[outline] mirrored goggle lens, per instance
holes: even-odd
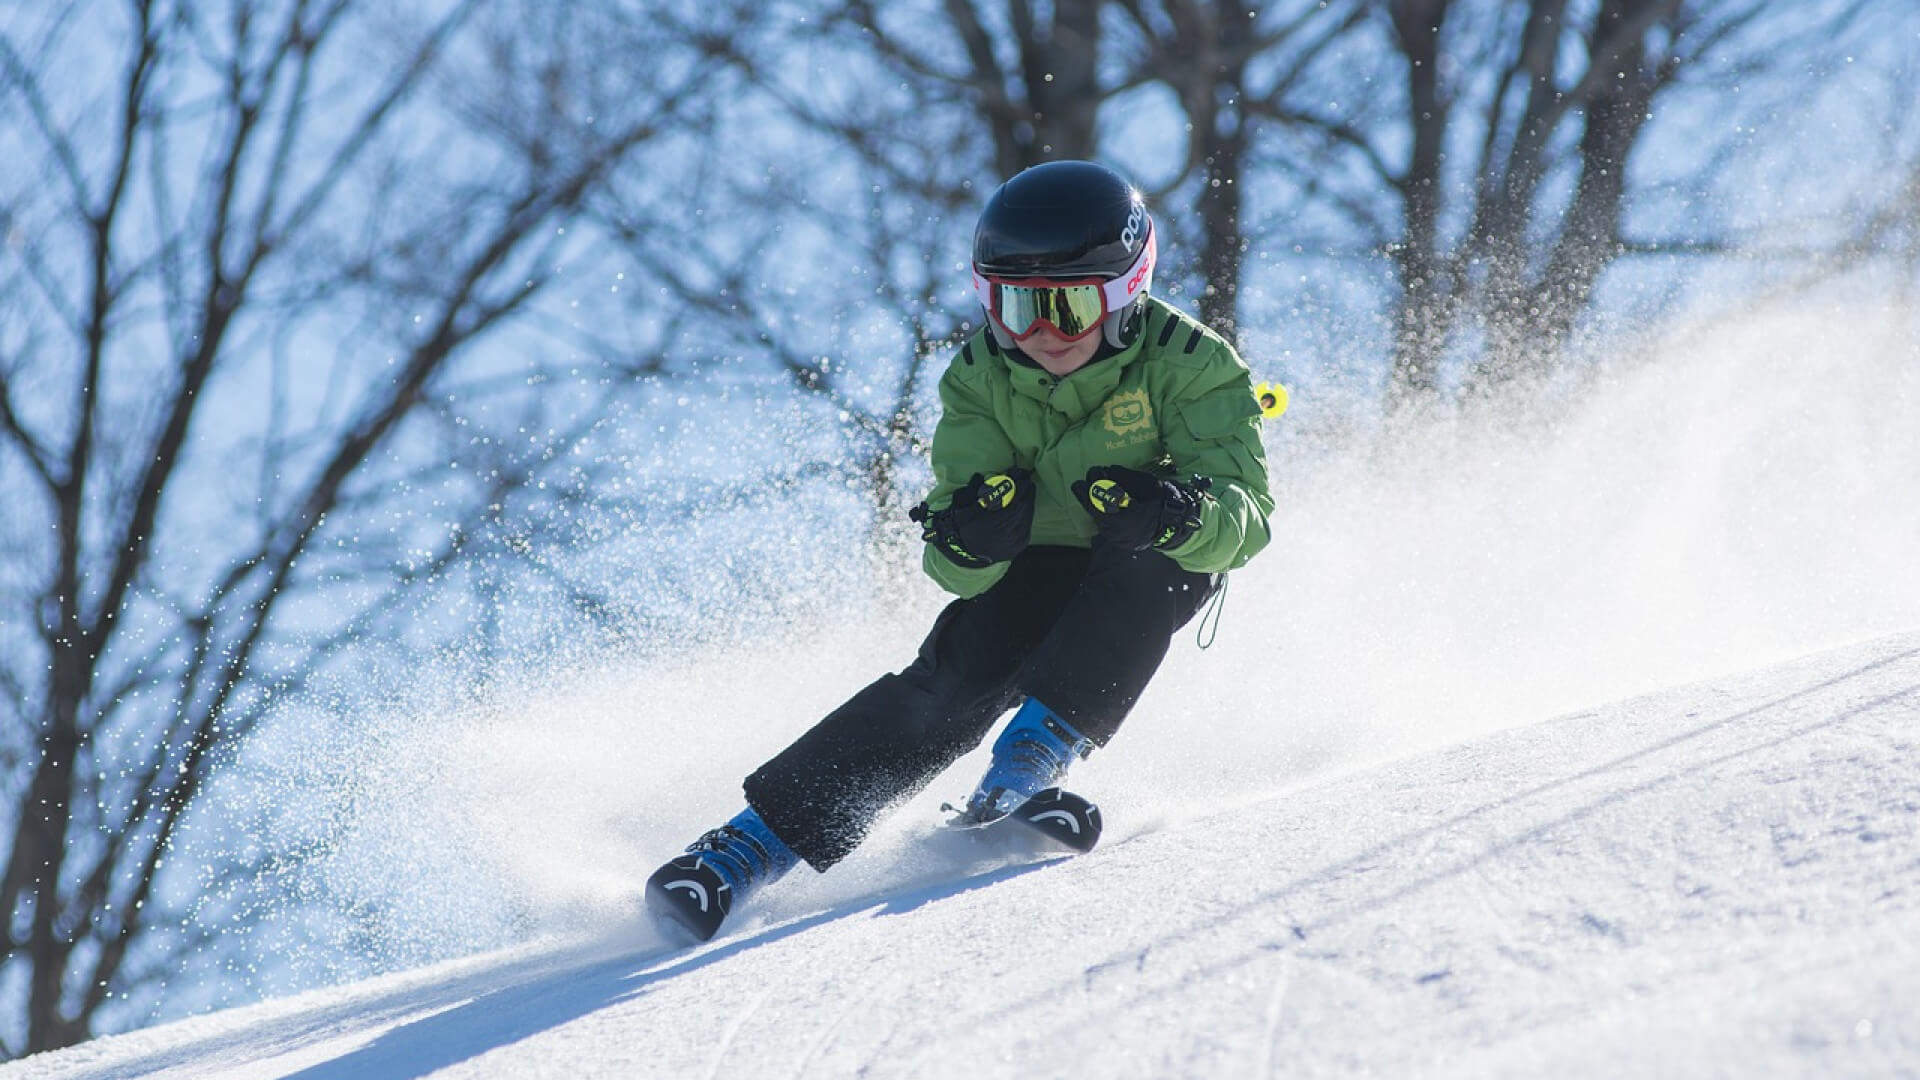
[[[993,282],[994,310],[1004,327],[1017,338],[1028,336],[1044,321],[1068,339],[1081,337],[1097,328],[1105,313],[1101,286],[1095,283],[1060,286],[1014,285]]]

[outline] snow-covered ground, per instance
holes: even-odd
[[[1130,823],[1126,806],[1111,806],[1108,842],[1088,857],[992,868],[917,863],[908,877],[861,896],[805,879],[705,947],[669,949],[636,923],[108,1038],[0,1068],[5,1079],[155,1077],[1105,1076],[1920,1076],[1920,633],[1909,632],[1525,725],[1193,815]],[[910,828],[881,841],[897,861],[912,850]]]

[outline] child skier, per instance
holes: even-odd
[[[981,741],[1004,711],[1019,706],[992,747],[993,761],[960,815],[960,824],[991,823],[1062,780],[1071,763],[1109,742],[1159,666],[1174,635],[1218,588],[1224,572],[1240,566],[1267,544],[1271,505],[1256,401],[1247,368],[1224,339],[1150,294],[1158,237],[1142,198],[1119,174],[1092,162],[1062,161],[1031,167],[1000,186],[984,208],[974,238],[973,281],[986,323],[950,363],[939,387],[942,410],[931,449],[935,488],[912,516],[923,528],[925,571],[959,598],[940,613],[911,666],[873,682],[745,779],[746,809],[660,868],[646,885],[649,909],[704,941],[745,897],[804,862],[823,872],[853,851],[883,811],[916,793]]]

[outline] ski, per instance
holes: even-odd
[[[1097,845],[1102,829],[1102,817],[1097,806],[1083,797],[1055,786],[1041,791],[1010,809],[1007,813],[984,820],[970,818],[963,812],[950,823],[952,828],[988,835],[1015,831],[1031,839],[1038,839],[1046,846],[1083,854],[1090,851]]]

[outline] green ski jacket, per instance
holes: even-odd
[[[1018,466],[1035,475],[1036,501],[1031,544],[1089,547],[1096,530],[1090,515],[1072,496],[1070,486],[1098,464],[1132,467],[1181,481],[1209,478],[1198,532],[1165,554],[1187,570],[1209,574],[1240,567],[1268,543],[1272,501],[1257,404],[1248,368],[1227,342],[1192,318],[1156,298],[1149,298],[1144,326],[1128,349],[1094,361],[1062,379],[1007,357],[983,328],[950,363],[938,387],[943,411],[934,434],[931,456],[936,481],[927,505],[942,510],[975,473],[990,475]],[[961,568],[928,544],[922,562],[927,573],[946,590],[967,598],[985,591],[1006,572],[1006,562],[976,569]]]

